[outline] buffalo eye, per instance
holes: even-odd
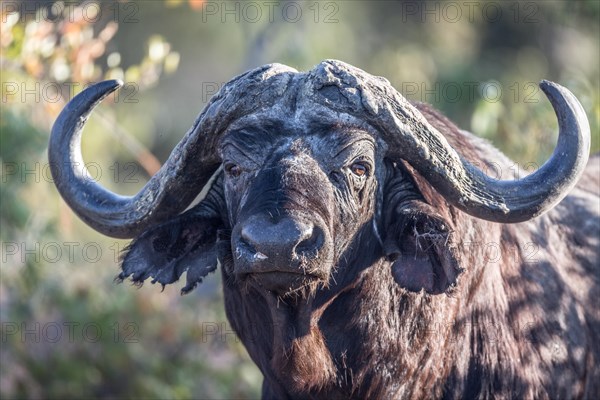
[[[360,162],[356,162],[351,165],[350,169],[353,174],[359,177],[362,177],[366,175],[368,171],[367,167],[364,163]]]
[[[224,167],[225,173],[229,176],[234,178],[239,176],[241,174],[242,170],[240,166],[236,164],[232,163],[226,163]]]

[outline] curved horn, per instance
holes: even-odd
[[[120,196],[107,190],[89,178],[81,153],[81,135],[84,124],[94,107],[108,95],[122,86],[122,82],[115,80],[101,82],[86,89],[71,100],[59,115],[52,129],[48,153],[50,167],[54,182],[63,198],[80,218],[94,229],[106,235],[119,238],[130,238],[138,235],[149,227],[183,211],[199,193],[221,162],[215,147],[222,133],[232,121],[261,107],[271,106],[277,99],[274,91],[266,90],[260,83],[267,80],[276,88],[286,85],[293,70],[284,66],[274,64],[260,67],[239,76],[227,83],[211,100],[188,132],[175,148],[163,166],[134,197]]]
[[[135,236],[153,223],[163,220],[165,216],[182,211],[193,199],[213,172],[215,167],[206,169],[203,174],[192,181],[181,176],[182,169],[179,146],[174,150],[172,155],[162,168],[150,180],[139,193],[132,197],[117,195],[105,189],[90,178],[81,155],[81,138],[84,125],[94,107],[104,98],[122,86],[122,81],[111,80],[98,83],[86,89],[70,101],[60,114],[53,127],[49,145],[49,164],[54,181],[61,195],[78,216],[95,230],[112,237],[126,238]],[[187,187],[177,178],[182,178],[193,187]]]
[[[590,148],[590,130],[588,121],[582,106],[572,93],[560,85],[547,81],[541,81],[540,86],[550,101],[558,118],[559,128],[558,144],[552,156],[538,171],[520,180],[504,181],[492,179],[461,157],[449,144],[444,136],[424,118],[422,114],[401,95],[383,78],[373,76],[359,69],[335,60],[329,60],[322,63],[311,72],[315,79],[313,90],[321,94],[314,99],[327,107],[365,118],[380,131],[389,147],[388,158],[406,160],[443,196],[454,206],[475,217],[501,223],[516,223],[531,219],[549,210],[564,198],[580,177],[588,160]],[[332,101],[330,87],[336,87],[344,101]]]
[[[560,85],[547,81],[541,81],[540,86],[550,101],[558,118],[559,130],[558,143],[550,159],[536,172],[518,180],[496,180],[489,177],[458,155],[441,134],[423,118],[417,122],[415,131],[427,135],[429,143],[418,151],[402,151],[402,156],[431,183],[433,187],[452,204],[469,214],[479,218],[502,223],[515,223],[525,221],[540,215],[552,208],[566,196],[578,180],[588,160],[590,148],[590,130],[588,121],[582,106],[572,93]]]

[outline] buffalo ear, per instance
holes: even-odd
[[[401,203],[390,216],[386,229],[386,238],[384,244],[385,255],[390,261],[394,261],[392,265],[392,275],[398,284],[410,291],[418,292],[422,289],[431,294],[438,294],[446,292],[456,284],[458,276],[462,271],[458,265],[455,255],[451,235],[451,226],[448,221],[437,213],[433,207],[419,200],[412,200]]]
[[[121,264],[122,271],[117,279],[122,281],[130,276],[134,283],[141,284],[148,278],[153,278],[152,283],[159,283],[164,286],[178,280],[183,273],[187,270],[187,284],[182,290],[182,294],[189,293],[207,275],[217,268],[217,246],[216,242],[218,230],[222,228],[223,224],[220,218],[206,215],[192,209],[168,221],[149,229],[138,237],[125,249],[126,253]]]

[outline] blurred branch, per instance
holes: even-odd
[[[136,139],[133,135],[128,132],[117,123],[113,116],[98,110],[94,113],[99,116],[99,121],[108,129],[106,130],[122,143],[125,147],[136,159],[141,166],[145,169],[149,176],[153,176],[161,167],[160,161],[151,153],[149,149]]]

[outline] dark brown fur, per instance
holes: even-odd
[[[599,236],[597,200],[598,186],[592,189],[593,181],[584,179],[580,185],[587,187],[589,199],[584,201],[579,187],[554,210],[534,221],[512,225],[503,225],[475,219],[453,208],[408,166],[417,187],[427,203],[452,224],[452,235],[459,264],[464,270],[457,286],[450,294],[434,295],[410,292],[398,286],[390,273],[390,264],[376,255],[360,255],[373,263],[356,274],[355,279],[320,307],[306,305],[312,313],[322,314],[317,323],[310,321],[308,333],[292,337],[289,349],[279,342],[277,328],[271,341],[245,344],[265,375],[264,397],[270,398],[371,398],[595,398],[598,393],[598,345],[600,324],[596,299],[600,298],[598,276],[597,249],[592,246]],[[421,104],[418,108],[468,160],[482,164],[493,160],[508,169],[511,163],[483,141],[462,133],[446,119]],[[246,335],[244,325],[261,317],[249,300],[232,294],[226,287],[227,310],[243,341]],[[337,366],[334,378],[330,364]],[[289,318],[283,324],[292,324],[295,319]],[[588,220],[589,230],[581,229]],[[247,317],[240,319],[240,308]],[[492,253],[501,249],[501,257]]]

